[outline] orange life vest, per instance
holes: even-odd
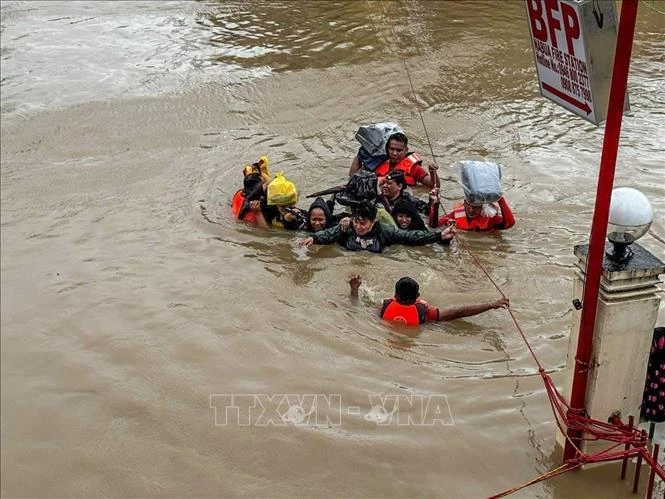
[[[450,214],[449,217],[455,220],[457,228],[461,230],[484,231],[492,229],[490,225],[490,218],[481,215],[470,220],[466,215],[466,213],[463,204],[455,207]]]
[[[380,315],[382,319],[397,322],[408,325],[415,326],[426,323],[427,306],[423,303],[419,302],[409,305],[404,305],[397,302],[394,297],[389,299],[384,300]]]
[[[245,200],[242,188],[233,195],[231,206],[234,217],[239,220],[239,216]],[[250,211],[247,210],[242,219],[242,221],[249,223],[256,224],[256,215]]]
[[[234,217],[238,218],[241,209],[244,201],[244,195],[242,189],[240,189],[233,195],[231,206]]]
[[[403,172],[407,185],[412,186],[416,185],[416,179],[411,175],[411,171],[414,166],[422,164],[422,159],[415,151],[407,155],[403,160],[394,167],[393,171],[398,170]],[[386,175],[390,172],[390,164],[389,160],[386,160],[377,167],[374,171],[378,177],[382,177]]]

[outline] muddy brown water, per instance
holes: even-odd
[[[357,145],[353,136],[359,124],[390,119],[403,125],[414,147],[433,160],[417,109],[421,109],[449,208],[462,194],[448,165],[459,159],[493,158],[504,164],[504,190],[519,223],[505,234],[461,236],[510,299],[516,316],[541,362],[561,384],[570,330],[574,246],[588,239],[604,128],[587,124],[539,96],[522,2],[133,2],[2,2],[1,337],[2,495],[7,497],[280,496],[396,496],[485,497],[517,485],[559,465],[554,442],[555,423],[537,369],[506,311],[496,311],[407,334],[378,321],[371,311],[403,274],[415,277],[430,303],[452,305],[495,299],[499,295],[460,245],[417,248],[394,247],[380,255],[346,253],[336,247],[296,248],[300,235],[273,231],[261,233],[233,222],[228,201],[241,183],[240,166],[268,154],[273,172],[283,170],[305,194],[343,181]],[[632,111],[624,118],[615,185],[637,187],[650,198],[657,218],[641,244],[665,259],[665,91],[664,82],[665,17],[654,10],[664,2],[641,2],[629,84]],[[515,497],[628,497],[629,483],[617,481],[617,470],[603,467],[530,487]],[[346,278],[356,272],[364,277],[360,304],[348,300]],[[235,395],[238,411],[224,412],[225,395]],[[402,60],[406,61],[417,93],[414,100]]]

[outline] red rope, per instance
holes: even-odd
[[[412,92],[414,103],[422,124],[426,139],[433,161],[436,163],[436,160],[433,149],[424,119],[423,115],[417,103],[417,96],[411,75],[405,57],[401,54],[400,54],[410,86]],[[380,2],[384,14],[388,22],[389,28],[395,40],[398,40],[391,18],[386,9],[384,2]]]
[[[647,448],[647,440],[643,431],[618,422],[610,423],[596,420],[574,410],[556,388],[550,376],[546,373],[515,316],[510,306],[507,310],[530,353],[533,360],[537,366],[544,383],[549,401],[559,430],[575,450],[575,457],[567,461],[561,466],[519,486],[493,496],[489,499],[498,499],[534,484],[579,468],[585,464],[613,461],[639,456],[656,472],[661,479],[665,481],[665,472],[660,464],[653,459]],[[615,443],[603,451],[592,454],[586,454],[569,439],[565,428],[578,429],[586,435],[582,440],[589,441],[607,441]],[[415,105],[421,121],[431,156],[435,160],[434,153],[422,113],[417,102],[417,97],[409,69],[404,56],[400,54],[411,89]],[[461,245],[503,298],[507,298],[503,291],[475,256],[463,240],[457,239]],[[394,39],[398,39],[383,1],[381,5]],[[628,444],[628,449],[613,452],[617,447]],[[581,366],[586,370],[590,366]]]

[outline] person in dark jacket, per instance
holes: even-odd
[[[317,197],[308,209],[305,229],[309,232],[315,232],[330,228],[334,225],[333,215],[327,202],[322,197]]]
[[[380,253],[388,246],[395,244],[402,244],[415,246],[429,244],[439,241],[449,244],[455,234],[455,226],[450,226],[442,231],[421,231],[401,230],[389,225],[378,223],[376,219],[377,211],[376,205],[370,201],[362,201],[354,211],[352,221],[346,230],[343,230],[340,224],[326,230],[317,232],[299,243],[299,247],[308,247],[313,244],[322,245],[337,243],[352,251],[364,250],[376,253]]]
[[[398,228],[404,230],[429,230],[418,212],[414,203],[409,198],[401,198],[394,205],[391,214]]]
[[[400,171],[394,171],[387,174],[384,181],[381,185],[381,193],[377,200],[385,208],[387,212],[392,214],[395,204],[399,201],[405,199],[409,201],[415,206],[416,210],[422,213],[427,213],[429,204],[413,196],[406,190],[407,186],[404,174]]]

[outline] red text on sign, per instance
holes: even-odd
[[[527,0],[527,6],[533,37],[547,43],[549,40],[553,47],[558,48],[557,31],[562,31],[562,21],[563,23],[563,31],[566,43],[568,54],[575,56],[574,41],[580,37],[580,24],[575,9],[571,6],[565,3],[561,3],[557,0]],[[556,13],[559,17],[555,16]]]

